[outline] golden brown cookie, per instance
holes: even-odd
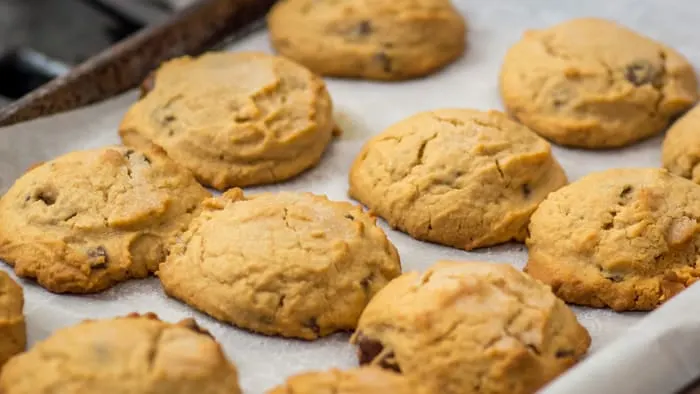
[[[500,86],[504,104],[511,115],[543,136],[559,144],[588,148],[609,148],[627,145],[662,131],[674,117],[686,110],[697,100],[697,83],[693,68],[682,55],[672,49],[613,22],[594,18],[579,18],[544,29],[528,31],[507,53],[501,71]]]
[[[465,51],[466,25],[464,19],[448,0],[351,0],[329,1],[303,0],[285,0],[277,3],[270,12],[267,19],[272,44],[280,54],[297,61],[317,73],[329,76],[383,80],[400,80],[418,77],[432,73],[457,59]]]
[[[359,363],[376,365],[399,372],[407,378],[412,386],[427,393],[454,394],[488,393],[493,394],[516,394],[533,393],[578,361],[586,352],[590,343],[590,336],[584,327],[579,324],[573,312],[544,285],[507,264],[472,262],[442,262],[435,263],[425,274],[407,273],[389,283],[370,303],[361,316],[357,330],[351,341],[358,346]]]
[[[193,179],[189,171],[175,164],[160,152],[141,153],[124,147],[107,147],[71,153],[42,164],[23,175],[0,200],[0,258],[13,266],[19,276],[37,279],[40,285],[54,292],[87,293],[100,291],[126,279],[147,277],[164,260],[168,238],[185,228],[201,201],[211,195]]]
[[[400,274],[401,268],[397,251],[371,217],[350,203],[329,201],[326,197],[305,193],[265,193],[245,197],[240,189],[231,189],[222,196],[205,201],[203,213],[191,223],[189,230],[175,244],[166,262],[160,266],[159,275],[166,293],[218,319],[246,329],[264,334],[313,339],[338,331],[354,329],[361,312],[372,297],[389,281]]]
[[[566,175],[551,153],[550,145],[525,127],[508,119],[504,114],[496,111],[485,112],[462,109],[450,109],[420,113],[395,124],[369,141],[355,160],[350,173],[350,195],[367,206],[392,226],[417,238],[468,250],[514,240],[524,240],[529,216],[548,193],[566,184]]]
[[[309,372],[294,376],[288,379],[285,384],[268,391],[267,394],[416,394],[406,379],[400,375],[383,369],[370,367],[363,367],[344,371],[333,369],[322,372]]]
[[[0,269],[0,370],[2,370],[3,365],[13,356],[23,351],[26,345],[26,332],[25,321],[23,313],[24,299],[22,288],[7,274]]]
[[[527,241],[529,256],[526,270],[529,274],[551,286],[555,294],[567,302],[595,307],[609,307],[618,311],[631,310],[652,310],[696,281],[700,274],[700,267],[695,266],[699,258],[700,236],[698,224],[700,217],[700,186],[661,169],[614,169],[591,174],[550,195],[533,214],[529,229],[530,235]]]
[[[671,172],[675,174],[691,180],[696,183],[700,183],[700,153],[700,106],[696,106],[673,124],[667,132],[663,143],[662,152],[662,158],[663,166]]]
[[[197,58],[184,57],[170,61],[162,65],[144,87],[145,97],[132,106],[122,122],[119,132],[125,144],[143,149],[153,144],[159,146],[174,160],[190,169],[201,183],[222,190],[235,186],[246,186],[276,182],[288,179],[315,165],[320,159],[331,139],[334,127],[331,99],[322,80],[303,67],[283,58],[259,53],[209,53]]]
[[[27,352],[10,360],[0,375],[0,392],[7,394],[62,394],[95,393],[132,394],[136,393],[199,394],[240,394],[236,367],[228,361],[221,347],[210,334],[200,328],[191,319],[175,324],[160,321],[154,314],[142,315],[133,315],[123,318],[84,322],[77,325],[59,330]]]

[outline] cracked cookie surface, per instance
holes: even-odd
[[[23,312],[24,302],[23,290],[8,274],[0,270],[0,372],[4,364],[13,356],[25,350],[26,343],[26,326]]]
[[[675,174],[691,180],[696,183],[700,184],[700,148],[700,133],[697,132],[700,128],[700,106],[696,106],[674,123],[667,132],[663,143],[662,152],[662,158],[663,166],[671,172]]]
[[[349,370],[344,370],[333,369],[328,371],[303,373],[290,378],[282,385],[267,392],[267,394],[374,394],[380,393],[393,394],[415,394],[416,392],[409,384],[407,379],[398,374],[378,368],[368,367],[362,367]]]
[[[197,58],[183,57],[164,63],[142,86],[143,97],[130,108],[122,122],[119,132],[124,144],[144,149],[153,144],[162,148],[173,160],[190,169],[202,184],[222,190],[235,186],[246,186],[278,182],[295,176],[317,164],[330,141],[334,130],[331,99],[323,81],[304,67],[284,58],[251,52],[234,53],[209,53]]]
[[[461,56],[465,49],[466,25],[464,19],[448,0],[285,0],[277,3],[267,17],[271,42],[278,52],[303,64],[319,74],[330,76],[382,80],[399,80],[419,77],[437,71]]]
[[[352,166],[349,178],[351,196],[364,204],[394,227],[416,238],[468,250],[514,240],[523,241],[530,215],[547,194],[566,184],[566,175],[551,153],[550,145],[527,128],[510,120],[502,113],[495,111],[484,112],[464,109],[448,109],[421,113],[399,122],[373,138],[365,145]]]
[[[234,365],[228,361],[220,345],[191,319],[175,324],[160,321],[155,315],[147,314],[104,320],[86,321],[74,326],[58,330],[46,339],[38,343],[29,351],[10,360],[0,374],[0,392],[7,394],[53,394],[96,393],[131,394],[135,393],[202,394],[240,394],[237,371]]]
[[[614,169],[591,174],[550,195],[533,214],[529,229],[530,235],[527,241],[529,256],[526,271],[534,277],[550,285],[555,293],[567,302],[596,307],[609,307],[618,311],[631,310],[652,310],[696,281],[700,274],[700,269],[697,265],[700,247],[700,235],[698,224],[700,217],[700,186],[686,179],[673,175],[662,169]]]
[[[177,165],[160,152],[141,153],[124,147],[109,147],[70,153],[35,167],[23,175],[0,200],[0,258],[13,266],[18,276],[36,279],[40,285],[53,292],[86,293],[101,291],[119,282],[132,278],[144,278],[157,269],[157,265],[165,259],[165,251],[168,238],[185,229],[199,203],[210,195],[194,178],[189,171]]]
[[[528,31],[507,53],[501,71],[500,84],[501,94],[505,105],[511,115],[543,136],[559,144],[587,148],[607,148],[625,146],[658,133],[665,129],[672,119],[689,108],[697,99],[697,81],[692,65],[676,51],[611,21],[594,18],[579,18],[545,29]]]
[[[338,331],[354,329],[360,314],[371,298],[390,280],[400,274],[401,268],[397,251],[371,217],[359,207],[346,202],[336,202],[308,193],[264,193],[245,197],[240,189],[231,189],[222,196],[205,201],[202,214],[192,222],[187,232],[175,243],[166,262],[161,265],[158,273],[166,293],[220,320],[262,334],[313,339]]]
[[[357,345],[360,363],[379,366],[399,372],[408,379],[413,387],[427,393],[458,394],[486,393],[493,394],[517,394],[532,393],[576,363],[586,352],[590,344],[590,336],[584,327],[579,324],[573,312],[544,285],[507,264],[476,262],[460,262],[440,261],[423,273],[407,273],[392,281],[372,300],[363,313],[351,342]]]

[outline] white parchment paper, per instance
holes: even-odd
[[[318,167],[289,182],[267,187],[253,188],[247,192],[284,190],[311,191],[339,200],[347,199],[347,174],[354,157],[368,138],[393,123],[420,111],[449,107],[501,108],[497,86],[499,68],[505,51],[527,29],[547,26],[573,17],[598,16],[617,20],[679,50],[695,64],[700,64],[700,42],[696,28],[700,15],[700,3],[696,0],[488,0],[457,0],[456,4],[469,22],[469,49],[463,58],[440,73],[424,79],[399,83],[378,83],[357,81],[327,80],[336,109],[336,119],[344,130],[343,136],[334,142]],[[28,281],[24,281],[30,344],[47,336],[54,330],[86,319],[152,311],[171,321],[193,316],[217,337],[239,369],[242,385],[247,394],[262,393],[291,375],[305,370],[356,366],[354,349],[347,344],[348,336],[342,333],[312,343],[259,336],[217,322],[164,295],[156,278],[125,283],[103,293],[90,296],[54,295]],[[671,393],[700,371],[700,317],[695,307],[700,301],[700,287],[694,286],[655,313],[619,313],[575,307],[576,314],[594,338],[589,357],[547,388],[546,393]],[[98,105],[61,115],[0,129],[0,192],[4,191],[31,165],[70,151],[120,143],[115,130],[127,107],[136,100],[136,93],[130,93]],[[400,252],[404,270],[422,270],[438,259],[454,259],[508,262],[521,268],[527,259],[524,245],[512,244],[469,252],[423,243],[390,229],[381,223]],[[659,166],[661,136],[625,149],[601,152],[582,151],[555,147],[555,153],[572,181],[590,172],[614,167]],[[259,50],[271,52],[264,30],[230,46],[229,50]],[[0,263],[0,270],[12,271]]]

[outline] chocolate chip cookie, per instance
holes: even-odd
[[[700,133],[697,132],[700,128],[700,106],[696,106],[674,123],[667,132],[663,143],[662,154],[662,158],[663,166],[671,172],[700,184],[700,154]]]
[[[371,217],[360,208],[349,203],[331,201],[324,197],[306,193],[265,193],[245,197],[240,189],[231,189],[222,196],[204,201],[203,213],[192,222],[188,230],[175,244],[166,262],[160,266],[159,275],[166,293],[220,320],[258,333],[307,339],[311,340],[337,331],[354,329],[360,314],[371,298],[389,281],[400,274],[400,263],[397,251]]]
[[[5,272],[0,270],[0,372],[4,364],[13,356],[23,351],[26,345],[26,332],[25,321],[23,313],[24,300],[22,288]]]
[[[70,153],[37,166],[22,176],[0,200],[0,258],[11,265],[19,276],[36,279],[40,285],[53,292],[88,293],[100,291],[126,279],[147,277],[165,258],[167,240],[174,234],[185,229],[200,202],[211,195],[194,178],[190,172],[174,163],[158,151],[143,153],[124,147],[107,147],[98,149]]]
[[[700,275],[700,269],[697,265],[700,247],[700,186],[661,169],[616,169],[593,173],[550,195],[533,214],[530,226],[530,236],[527,241],[530,256],[525,270],[534,277],[550,285],[555,293],[567,302],[595,307],[610,307],[617,311],[653,309],[695,282]]]
[[[227,360],[220,345],[191,319],[175,324],[160,321],[154,314],[142,315],[133,315],[123,318],[84,322],[77,325],[59,330],[45,340],[38,343],[29,351],[10,360],[0,374],[0,392],[7,394],[141,393],[194,394],[240,394],[237,371],[234,365]]]
[[[288,379],[285,384],[268,391],[267,394],[373,394],[381,393],[392,394],[416,394],[406,379],[400,375],[380,368],[363,367],[355,369],[343,371],[337,369],[321,372],[309,372],[294,376]]]
[[[444,261],[437,263],[424,273],[407,273],[389,283],[370,303],[361,316],[357,330],[351,341],[357,345],[360,363],[375,365],[398,372],[408,379],[412,387],[425,393],[462,394],[482,393],[507,394],[533,393],[577,362],[586,353],[591,339],[585,328],[579,324],[573,312],[544,285],[507,264]]]
[[[559,144],[587,148],[608,148],[625,146],[658,133],[665,129],[673,118],[688,109],[697,99],[697,82],[693,68],[683,56],[674,50],[611,21],[594,18],[581,18],[568,21],[545,29],[528,31],[507,53],[501,71],[501,92],[504,103],[511,115],[543,136]]]
[[[373,138],[365,145],[353,164],[349,178],[351,196],[364,204],[394,227],[416,238],[468,250],[514,240],[524,240],[530,215],[548,193],[564,185],[567,181],[565,173],[552,155],[550,145],[527,128],[508,119],[504,114],[494,111],[485,112],[462,109],[451,109],[420,113],[399,122]]]
[[[418,77],[432,73],[457,59],[465,51],[466,27],[464,19],[448,0],[343,0],[339,1],[283,0],[275,5],[267,17],[272,45],[281,54],[297,61],[319,74],[330,76],[379,80],[400,80]]]
[[[153,145],[161,147],[173,160],[190,169],[202,184],[221,190],[234,186],[247,186],[284,181],[317,164],[331,139],[334,129],[331,100],[323,81],[304,67],[284,58],[258,53],[209,53],[197,58],[184,57],[164,63],[142,87],[145,96],[130,108],[121,124],[119,132],[125,145],[143,149]]]

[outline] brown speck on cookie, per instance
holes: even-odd
[[[636,86],[639,86],[650,83],[655,84],[660,72],[652,63],[646,60],[638,60],[626,66],[624,74],[628,81]]]
[[[102,269],[106,268],[109,262],[109,257],[107,251],[104,246],[98,246],[88,250],[87,254],[88,256],[88,262],[91,268],[96,269]]]
[[[378,52],[378,53],[374,55],[374,60],[380,64],[383,71],[387,73],[391,73],[392,71],[392,61],[388,54],[385,52]]]
[[[392,370],[396,372],[401,372],[401,370],[395,359],[393,351],[385,351],[384,345],[378,341],[367,337],[360,333],[357,336],[356,342],[358,347],[358,357],[360,365],[375,364],[383,368]],[[377,358],[381,356],[378,360]]]

